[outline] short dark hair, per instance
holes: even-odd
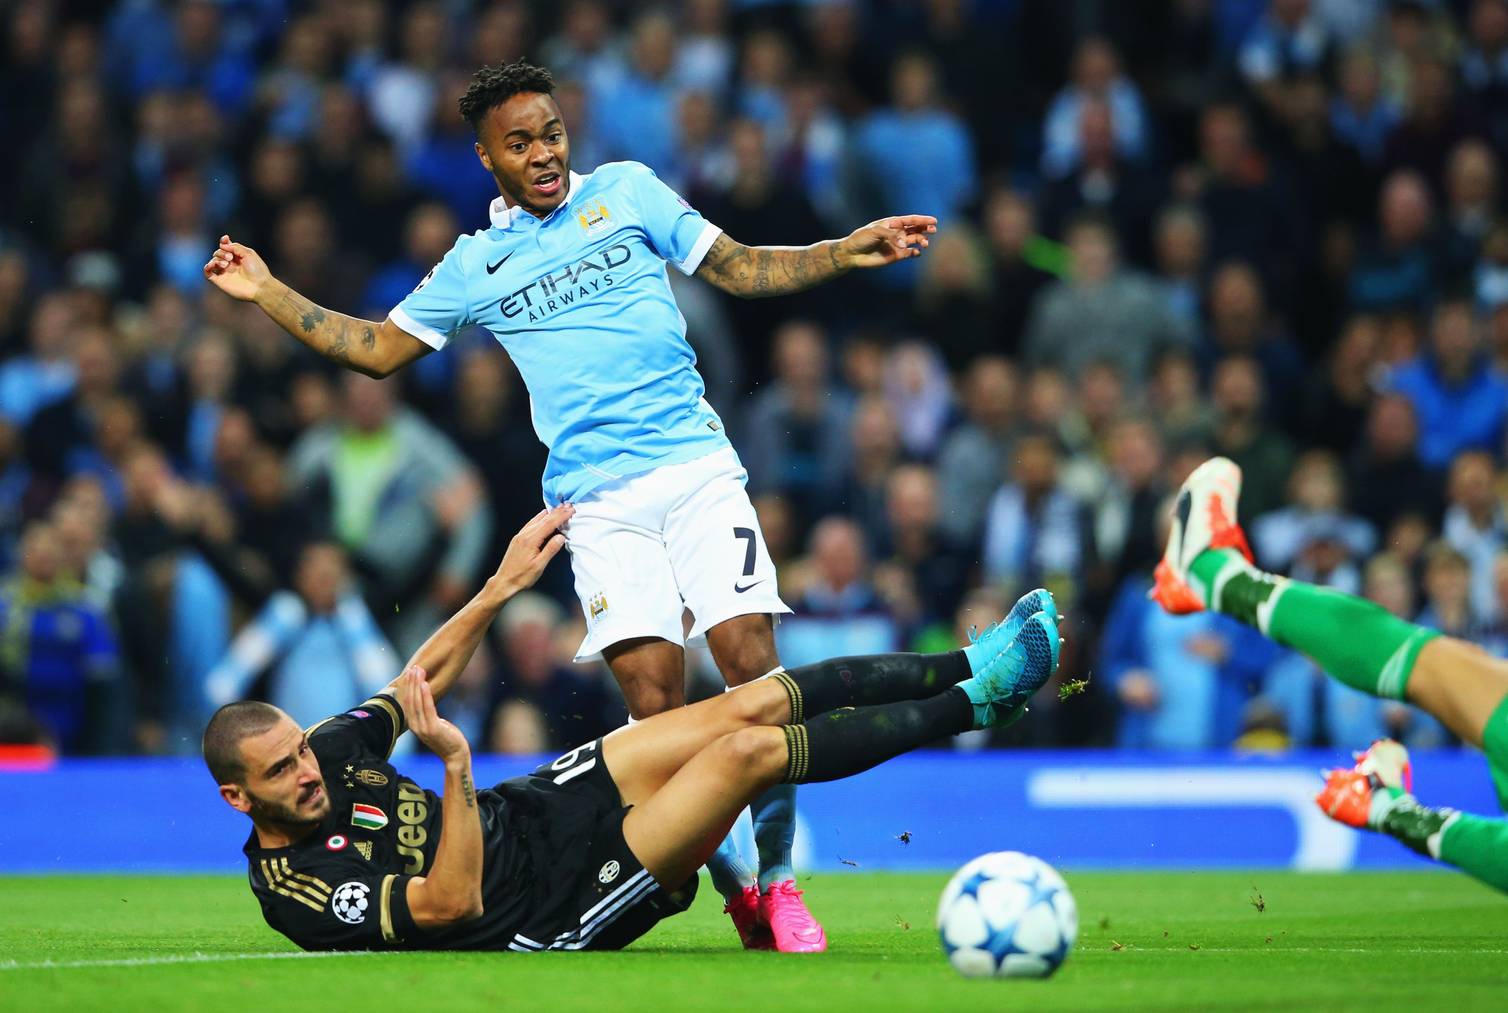
[[[258,701],[238,701],[221,707],[211,718],[203,735],[202,748],[204,759],[212,775],[219,784],[239,783],[245,777],[245,767],[240,748],[241,742],[246,738],[263,733],[275,725],[283,716],[283,712],[270,704]]]
[[[555,83],[548,70],[521,60],[512,63],[483,66],[474,73],[467,89],[458,102],[460,114],[476,131],[489,110],[505,102],[516,94],[553,94]]]

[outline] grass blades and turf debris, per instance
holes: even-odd
[[[602,954],[371,954],[304,957],[264,925],[242,877],[0,877],[0,1010],[319,1010],[581,1010],[590,1011],[752,1009],[792,1011],[843,1008],[874,1010],[1237,1010],[1502,1009],[1508,992],[1508,900],[1463,877],[1441,872],[1327,874],[1259,873],[1072,873],[1066,876],[1080,906],[1079,946],[1056,977],[1047,981],[964,981],[943,960],[933,929],[934,907],[946,874],[834,873],[802,877],[807,899],[828,928],[832,949],[822,957],[743,954],[708,885],[690,914],[671,920],[627,952]]]

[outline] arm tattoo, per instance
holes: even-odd
[[[467,772],[462,774],[461,779],[461,785],[465,802],[468,808],[476,808],[476,796],[472,781],[471,773]]]
[[[714,242],[696,273],[725,291],[743,297],[765,297],[803,291],[844,273],[836,254],[837,242],[825,242],[806,247],[747,247],[721,234]]]
[[[373,367],[371,356],[376,350],[378,334],[375,325],[324,309],[293,290],[285,288],[275,302],[265,308],[270,317],[287,331],[324,357],[341,365],[363,372],[369,372]],[[360,345],[359,358],[353,361],[352,330],[356,331]]]

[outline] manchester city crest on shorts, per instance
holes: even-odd
[[[610,212],[601,201],[593,201],[581,209],[578,213],[578,221],[583,229],[589,234],[596,234],[606,230],[610,227]]]
[[[605,614],[609,607],[605,594],[600,592],[590,597],[588,609],[590,621],[595,622]]]

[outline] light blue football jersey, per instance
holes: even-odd
[[[721,421],[707,402],[683,319],[669,287],[666,262],[691,275],[720,233],[641,163],[606,163],[587,176],[571,172],[567,201],[542,220],[497,198],[490,207],[491,228],[463,236],[391,314],[394,324],[438,350],[461,328],[474,324],[488,329],[510,354],[529,392],[534,429],[549,451],[542,491],[548,504],[577,500],[603,482],[707,455],[729,444]]]

